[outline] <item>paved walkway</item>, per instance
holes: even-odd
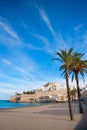
[[[74,130],[87,130],[87,104],[86,104],[83,102],[82,104],[84,113],[81,119],[77,125]]]

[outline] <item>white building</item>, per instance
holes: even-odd
[[[48,91],[46,92],[56,90],[64,89],[64,85],[63,87],[61,84],[54,82],[56,83],[48,83],[50,82],[47,83],[43,86],[38,89],[38,91],[43,91],[45,92]]]

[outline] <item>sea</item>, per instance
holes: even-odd
[[[18,103],[10,102],[7,100],[0,100],[0,109],[13,108],[27,107],[27,106],[31,107],[32,106],[38,106],[46,104],[47,103]]]

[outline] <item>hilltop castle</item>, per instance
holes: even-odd
[[[63,102],[67,100],[67,92],[65,87],[58,83],[48,83],[50,82],[47,83],[43,86],[36,90],[35,89],[35,93],[29,94],[24,93],[22,94],[18,94],[14,96],[11,96],[10,99],[11,102],[49,102],[54,101],[59,102]]]

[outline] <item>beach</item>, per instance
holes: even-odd
[[[74,119],[75,120],[71,121],[70,120],[68,109],[68,104],[66,103],[59,103],[57,104],[53,104],[38,106],[31,107],[27,107],[11,109],[1,109],[0,112],[0,130],[74,130],[77,126],[81,120],[83,116],[82,114],[79,114],[78,109],[78,104],[76,103],[72,105],[74,115]]]

